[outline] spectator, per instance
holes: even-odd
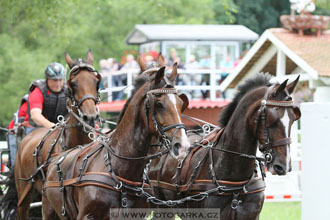
[[[209,54],[205,54],[205,56],[201,59],[199,63],[200,67],[200,68],[205,69],[210,69],[212,65],[212,62]],[[210,75],[208,74],[203,74],[202,79],[200,84],[203,85],[210,85]],[[203,99],[206,99],[209,95],[209,90],[201,90],[202,95]]]
[[[229,72],[230,74],[234,66],[234,62],[231,59],[230,55],[227,55],[225,60],[222,60],[220,63],[220,68],[222,72],[223,73],[227,73],[228,76]]]
[[[177,62],[177,67],[180,69],[185,69],[185,68],[182,62],[181,61],[180,57],[177,54],[177,52],[175,48],[171,48],[170,51],[170,57],[166,65],[167,67],[172,68],[175,62],[176,64]]]
[[[108,73],[108,77],[111,76],[111,79],[112,87],[119,87],[124,86],[124,81],[126,77],[126,75],[114,75],[115,72],[119,69],[119,65],[117,61],[113,58],[109,58],[107,59]],[[122,91],[118,91],[120,92],[113,92],[112,98],[114,101],[117,100],[122,100],[124,97],[124,92]]]
[[[185,69],[185,68],[180,58],[177,54],[177,52],[175,48],[171,48],[170,51],[170,56],[168,62],[166,63],[166,67],[171,68],[172,68],[175,63],[177,63],[178,70],[179,69]],[[179,74],[177,78],[176,83],[178,85],[187,85],[187,80],[186,78],[183,74]]]
[[[133,55],[132,54],[128,54],[126,58],[126,63],[122,66],[121,70],[132,70],[136,69],[134,70],[140,69],[138,64],[136,60],[135,60]],[[135,73],[133,76],[133,78],[136,78],[138,73]],[[128,80],[127,79],[127,76],[126,74],[124,81]]]
[[[157,65],[157,64],[154,59],[153,56],[152,56],[148,54],[147,53],[144,57],[144,63],[145,63],[147,68],[154,67]]]
[[[101,59],[99,62],[100,69],[100,73],[102,77],[101,83],[100,84],[100,88],[102,89],[106,87],[107,87],[107,78],[109,70],[108,63],[106,59]]]
[[[210,69],[211,67],[212,62],[209,54],[206,54],[199,62],[200,68],[205,69]]]
[[[224,81],[227,76],[231,73],[234,67],[234,63],[231,59],[230,55],[228,54],[226,57],[226,59],[221,61],[220,64],[221,73],[220,84]],[[225,100],[226,96],[225,91],[223,91],[222,94],[222,95]]]
[[[189,58],[188,63],[184,66],[186,66],[186,69],[198,69],[200,67],[198,62],[197,62],[195,57],[194,55],[190,55]]]
[[[187,70],[192,70],[197,69],[199,68],[199,64],[196,60],[195,56],[194,55],[190,55],[189,58],[188,63],[185,65]],[[201,81],[201,74],[190,73],[188,77],[189,77],[190,83],[192,85],[200,85]],[[200,92],[196,90],[192,90],[190,93],[190,94],[192,97],[193,98],[200,96]]]

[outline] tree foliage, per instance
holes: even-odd
[[[0,107],[0,126],[6,126],[19,105],[21,97],[26,93],[31,82],[36,79],[43,78],[43,73],[48,63],[55,61],[64,64],[64,52],[68,51],[73,58],[84,57],[87,49],[91,48],[94,54],[96,67],[98,67],[97,61],[102,58],[113,57],[120,60],[124,50],[137,49],[137,47],[125,45],[125,38],[136,24],[230,24],[234,23],[245,25],[260,34],[267,28],[279,26],[279,14],[289,13],[289,5],[288,0],[273,1],[269,0],[165,0],[94,0],[90,1],[74,0],[53,0],[49,1],[41,0],[0,0],[0,80],[1,86],[0,95],[2,103]],[[330,7],[327,0],[318,0],[318,9],[326,10]]]

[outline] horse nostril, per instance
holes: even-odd
[[[284,175],[285,173],[285,169],[280,165],[274,165],[273,167],[275,171],[278,175]]]
[[[89,117],[87,115],[83,115],[83,117],[82,117],[84,121],[89,121]]]
[[[181,146],[181,144],[179,143],[175,143],[173,147],[173,152],[175,156],[179,155],[179,149]]]

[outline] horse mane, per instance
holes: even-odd
[[[221,127],[225,127],[230,119],[238,104],[245,94],[252,90],[262,86],[269,86],[271,85],[270,80],[272,77],[270,74],[266,73],[257,73],[256,76],[246,80],[243,84],[239,85],[239,86],[235,95],[231,103],[230,103],[221,111],[220,116],[218,122],[219,123]]]
[[[123,117],[125,113],[130,102],[134,96],[137,91],[150,79],[150,76],[146,74],[141,74],[134,80],[133,85],[134,86],[131,92],[131,95],[126,102],[121,112],[120,113],[117,123],[118,124],[119,124]]]

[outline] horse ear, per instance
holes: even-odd
[[[183,93],[178,96],[182,99],[183,102],[183,105],[181,111],[182,112],[187,108],[189,104],[189,100],[186,94]]]
[[[289,94],[293,94],[292,93],[294,90],[299,80],[300,76],[299,74],[298,77],[292,82],[288,85],[287,86],[286,88]]]
[[[168,78],[172,83],[174,86],[175,82],[175,81],[177,77],[177,64],[176,62],[173,66],[172,72],[171,73],[169,77]]]
[[[73,64],[73,62],[69,54],[67,53],[69,52],[65,52],[65,58],[66,62],[69,66],[71,68]]]
[[[92,52],[90,48],[87,53],[87,60],[88,64],[93,65],[94,58]]]
[[[155,79],[155,84],[156,84],[160,83],[163,78],[164,78],[165,72],[165,66],[164,66],[160,68],[157,73]]]
[[[165,66],[165,59],[160,52],[157,58],[157,63],[159,68],[160,67]]]
[[[301,115],[301,112],[299,108],[300,107],[294,106],[293,109],[295,116],[295,120],[296,120],[300,119]]]
[[[142,72],[143,72],[147,69],[145,63],[143,61],[141,56],[138,56],[138,57],[137,61],[140,67],[141,71]]]
[[[288,79],[284,81],[278,88],[274,95],[275,96],[277,96],[280,92],[284,91],[284,90],[286,87],[288,80]]]

